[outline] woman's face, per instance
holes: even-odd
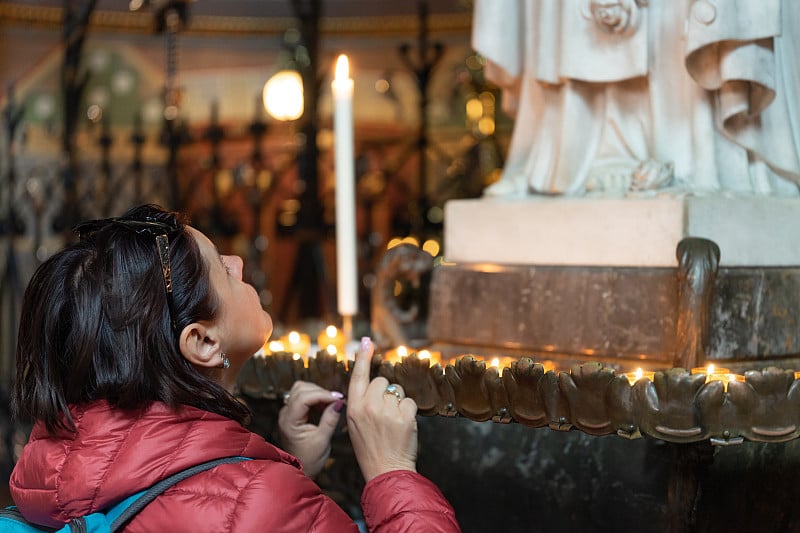
[[[264,311],[254,287],[242,281],[243,260],[237,256],[221,256],[211,241],[201,232],[189,226],[188,231],[193,235],[208,266],[211,284],[220,304],[219,314],[216,321],[220,331],[221,347],[234,364],[245,360],[254,354],[268,339],[272,332],[272,322],[268,313]]]

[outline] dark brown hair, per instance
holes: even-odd
[[[75,430],[68,406],[104,399],[120,409],[141,409],[158,400],[172,407],[188,405],[229,417],[243,423],[249,415],[249,411],[218,383],[186,360],[179,351],[177,334],[189,323],[214,320],[218,312],[218,300],[210,283],[209,270],[194,239],[175,214],[152,204],[133,208],[121,217],[78,226],[92,228],[76,243],[70,245],[44,262],[33,275],[24,294],[16,355],[16,377],[11,405],[16,416],[27,416],[44,423],[50,433],[60,429]],[[154,233],[136,231],[136,224],[143,221],[163,223],[169,242],[173,302],[171,313]]]

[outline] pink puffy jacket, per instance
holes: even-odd
[[[52,437],[37,423],[10,479],[12,498],[26,518],[41,525],[58,526],[71,518],[100,510],[178,471],[219,457],[245,456],[256,460],[218,466],[180,482],[158,497],[128,523],[125,533],[152,532],[358,532],[357,527],[335,502],[322,494],[318,486],[301,472],[299,461],[228,418],[186,406],[177,412],[158,402],[145,411],[133,413],[117,410],[102,401],[72,409],[78,432]],[[361,499],[368,528],[374,533],[409,531],[459,532],[452,508],[432,483],[417,473],[397,471],[378,476],[366,485]]]

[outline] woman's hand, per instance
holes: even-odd
[[[330,441],[339,421],[341,411],[344,405],[342,392],[329,391],[309,382],[296,381],[285,397],[286,405],[280,409],[278,423],[284,448],[301,461],[305,474],[314,478],[322,469],[331,451]],[[318,406],[324,408],[318,425],[309,422],[309,414],[311,409]]]
[[[379,376],[370,383],[369,375],[373,349],[372,341],[367,337],[363,337],[350,378],[347,415],[349,432],[354,451],[363,475],[367,482],[383,473],[396,470],[405,470],[416,471],[416,460],[418,447],[416,414],[417,406],[413,399],[406,398],[401,386],[394,384],[390,385],[385,378]]]

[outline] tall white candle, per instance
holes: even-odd
[[[341,54],[337,60],[334,79],[332,84],[335,159],[335,193],[338,312],[343,317],[352,317],[358,312],[358,287],[356,241],[355,171],[354,164],[353,110],[352,105],[354,82],[349,76],[349,66],[347,56]]]

